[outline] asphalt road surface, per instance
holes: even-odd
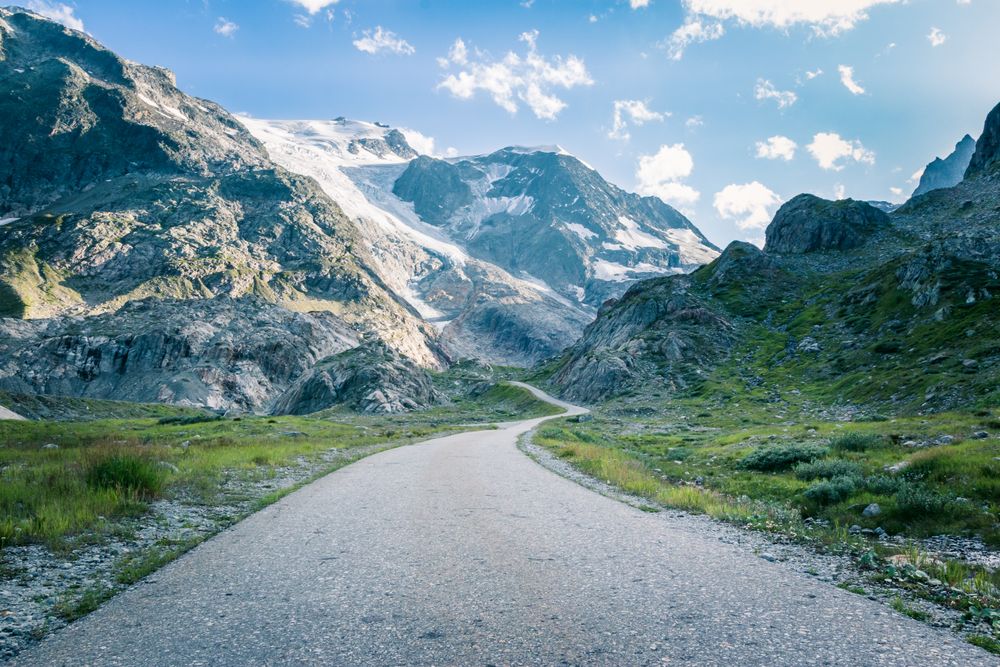
[[[949,634],[905,617],[881,605],[757,557],[733,545],[586,490],[534,463],[516,448],[516,438],[543,420],[528,420],[498,430],[455,435],[374,455],[321,479],[215,537],[78,622],[44,640],[17,660],[17,665],[225,665],[724,665],[731,667],[758,665],[999,665],[999,660]]]

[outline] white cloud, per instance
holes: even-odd
[[[639,127],[647,122],[656,121],[663,121],[665,117],[664,113],[651,110],[644,101],[636,100],[615,100],[613,106],[613,129],[608,133],[609,138],[627,140],[631,137],[628,131],[629,123]]]
[[[854,95],[860,95],[865,93],[865,89],[854,80],[854,70],[852,66],[840,65],[838,67],[842,84]]]
[[[704,121],[701,115],[696,115],[688,118],[685,122],[685,126],[689,129],[693,129],[704,126]]]
[[[688,15],[708,17],[717,20],[731,20],[740,24],[758,28],[769,27],[784,29],[798,25],[808,26],[818,34],[830,36],[852,29],[858,23],[868,18],[868,10],[875,6],[901,3],[903,0],[682,0]]]
[[[834,200],[837,201],[842,200],[846,198],[846,187],[842,184],[836,184],[834,188]]]
[[[402,55],[412,55],[415,51],[414,47],[391,31],[383,29],[380,25],[373,30],[363,30],[363,37],[353,41],[353,45],[360,51],[371,54],[386,52]]]
[[[291,2],[300,6],[310,15],[314,15],[327,7],[337,4],[340,0],[288,0]]]
[[[772,219],[774,211],[782,202],[781,197],[759,182],[755,181],[745,184],[729,184],[714,196],[713,204],[720,217],[727,220],[733,220],[738,227],[743,230],[761,229],[767,226]]]
[[[904,189],[897,187],[890,187],[890,191],[894,199],[898,200],[904,197]]]
[[[213,29],[216,33],[225,37],[233,37],[240,27],[237,24],[223,17],[219,17]]]
[[[673,32],[669,38],[661,46],[666,49],[669,57],[673,60],[681,60],[688,45],[720,39],[726,31],[720,22],[705,22],[698,19],[688,19],[683,25]]]
[[[937,47],[943,45],[949,37],[945,34],[937,27],[933,27],[927,37],[933,47]]]
[[[679,182],[693,172],[693,158],[685,148],[683,143],[671,145],[662,145],[656,154],[640,156],[636,173],[637,189],[640,194],[657,196],[669,203],[679,206],[694,204],[700,197],[700,192],[690,186]]]
[[[648,7],[650,3],[650,0],[629,0],[631,9],[635,9]]]
[[[786,161],[791,161],[794,157],[797,147],[797,143],[785,136],[777,135],[769,138],[765,141],[758,141],[756,144],[756,157],[769,160],[782,159]]]
[[[83,32],[85,31],[83,22],[75,14],[75,9],[67,4],[45,0],[29,0],[26,5],[26,8],[44,17],[60,23],[69,28]]]
[[[591,23],[595,23],[599,20],[597,16],[593,14],[591,14],[588,18],[588,22]]]
[[[400,127],[399,130],[404,136],[408,144],[419,154],[431,156],[436,156],[435,145],[435,139],[416,130]]]
[[[918,184],[922,177],[926,167],[922,167],[915,172],[914,172],[908,180],[909,182],[914,184]]]
[[[825,170],[841,171],[844,167],[843,160],[850,160],[871,165],[875,164],[875,154],[863,146],[859,140],[848,141],[844,139],[837,133],[819,133],[814,136],[812,143],[807,146],[807,150],[816,160],[819,166]]]
[[[756,100],[767,100],[772,99],[776,101],[779,109],[783,109],[792,105],[797,101],[798,97],[793,91],[780,91],[768,80],[762,79],[758,79],[754,92]]]
[[[805,74],[807,79],[808,80],[812,80],[818,77],[823,74],[823,70],[818,68],[817,70],[811,71],[807,70]]]
[[[539,33],[535,30],[522,34],[518,39],[528,45],[528,52],[522,56],[510,51],[500,60],[492,59],[488,54],[475,50],[474,58],[470,58],[467,47],[458,39],[452,47],[447,58],[439,58],[439,63],[446,67],[457,65],[460,70],[445,77],[436,88],[448,90],[456,99],[471,100],[479,90],[487,93],[498,106],[513,114],[519,110],[518,100],[527,105],[539,119],[554,120],[567,104],[550,91],[555,88],[569,89],[594,84],[583,60],[573,55],[547,58],[538,54],[537,41]],[[453,58],[460,42],[462,58]]]
[[[806,26],[818,35],[830,37],[852,29],[860,22],[866,20],[870,9],[879,5],[903,4],[907,0],[681,0],[685,11],[683,24],[666,41],[665,45],[671,58],[679,61],[688,45],[722,38],[725,31],[724,22],[730,22],[742,27],[788,29],[795,26]]]

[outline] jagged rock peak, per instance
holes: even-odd
[[[785,203],[778,211],[766,231],[765,252],[783,254],[798,254],[828,250],[847,250],[862,246],[875,231],[890,224],[890,220],[887,214],[867,203],[850,199],[835,201],[826,200],[809,194],[802,194]]]
[[[983,175],[1000,168],[1000,103],[989,113],[986,119],[983,132],[976,144],[976,149],[965,174],[966,178]]]
[[[945,158],[937,158],[926,166],[919,183],[912,196],[917,196],[936,189],[952,187],[961,182],[975,150],[976,142],[970,135],[966,134],[956,145],[954,151]]]

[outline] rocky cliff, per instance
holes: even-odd
[[[926,166],[921,176],[918,186],[913,193],[914,197],[936,189],[953,187],[962,181],[965,173],[972,159],[976,146],[976,141],[967,133],[955,147],[954,151],[945,158],[936,158]]]

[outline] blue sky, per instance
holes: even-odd
[[[624,188],[659,195],[685,212],[714,241],[722,246],[734,238],[759,239],[776,206],[800,192],[902,201],[915,186],[911,176],[936,155],[945,155],[966,131],[977,137],[987,113],[1000,99],[1000,3],[996,0],[470,0],[166,0],[125,3],[120,0],[24,1],[28,6],[60,16],[132,60],[172,68],[182,90],[261,118],[330,118],[339,116],[390,123],[433,137],[435,153],[481,154],[508,145],[560,144]]]

